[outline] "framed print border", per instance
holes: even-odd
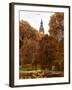
[[[36,4],[22,3],[13,3],[15,2],[9,4],[9,86],[12,87],[20,87],[33,86],[38,86],[51,85],[57,85],[66,84],[70,84],[70,6],[60,5],[54,5],[40,4]],[[68,50],[69,54],[68,52],[69,56],[68,54],[69,60],[68,58],[69,62],[68,60],[69,64],[68,67],[69,65],[68,70],[69,68],[68,73],[68,82],[53,83],[47,83],[39,84],[35,84],[21,85],[16,85],[14,84],[15,80],[15,75],[14,77],[15,72],[14,74],[15,70],[14,68],[15,68],[14,64],[15,58],[14,59],[15,55],[15,51],[14,53],[15,48],[14,44],[15,40],[14,33],[15,28],[14,30],[15,24],[14,20],[15,18],[14,12],[15,14],[14,10],[14,6],[16,5],[22,5],[33,6],[37,6],[42,7],[40,6],[45,7],[49,7],[62,8],[67,8],[68,10],[68,12],[69,16],[68,14],[69,18],[68,16],[69,20],[68,22],[69,26],[69,32],[68,37],[69,35],[68,39],[69,37],[69,42],[68,40],[69,44]]]

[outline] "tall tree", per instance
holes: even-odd
[[[51,16],[49,24],[50,30],[49,31],[50,35],[59,41],[63,39],[62,38],[64,37],[64,13],[55,13],[55,14]]]
[[[52,69],[52,66],[54,63],[58,58],[57,55],[58,57],[58,49],[57,42],[58,44],[57,40],[50,36],[46,35],[42,38],[42,39],[40,43],[41,47],[40,45],[41,51],[41,58],[42,68],[45,64],[45,68]]]
[[[50,27],[49,32],[50,36],[51,36],[57,40],[58,42],[58,54],[59,52],[58,57],[58,61],[57,61],[60,66],[59,65],[59,69],[63,71],[64,69],[64,13],[60,12],[62,13],[55,13],[55,14],[51,16],[49,24]]]
[[[39,61],[37,61],[41,59],[38,59],[39,55],[38,53],[39,53],[38,49],[39,51],[39,40],[41,37],[40,33],[38,33],[38,31],[31,26],[27,21],[22,21],[24,20],[20,21],[19,26],[20,29],[18,30],[20,30],[19,33],[20,31],[19,35],[20,47],[19,51],[20,51],[19,55],[20,53],[19,57],[20,55],[20,65],[28,64],[32,64],[36,66]]]

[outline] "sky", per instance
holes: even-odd
[[[50,20],[50,16],[51,16],[55,13],[53,12],[44,12],[34,11],[36,12],[32,11],[20,11],[20,20],[24,20],[29,22],[31,26],[35,28],[39,31],[41,19],[42,19],[43,23],[44,31],[45,34],[48,34],[49,26],[48,25]]]

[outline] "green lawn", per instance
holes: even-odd
[[[24,66],[20,66],[19,69],[21,71],[31,71],[32,69],[31,64],[30,66],[22,65]]]

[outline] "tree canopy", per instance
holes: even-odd
[[[64,38],[64,13],[55,13],[55,14],[51,16],[49,24],[50,29],[49,30],[50,35],[55,38],[59,41],[62,40],[63,36]]]
[[[49,28],[49,35],[41,34],[26,21],[23,20],[19,22],[19,43],[20,41],[19,47],[20,45],[19,53],[20,61],[20,65],[30,64],[35,66],[35,69],[37,69],[37,67],[38,63],[41,67],[41,69],[49,68],[47,69],[51,70],[53,65],[58,66],[60,66],[56,68],[59,70],[64,70],[64,13],[56,13],[50,17]]]

